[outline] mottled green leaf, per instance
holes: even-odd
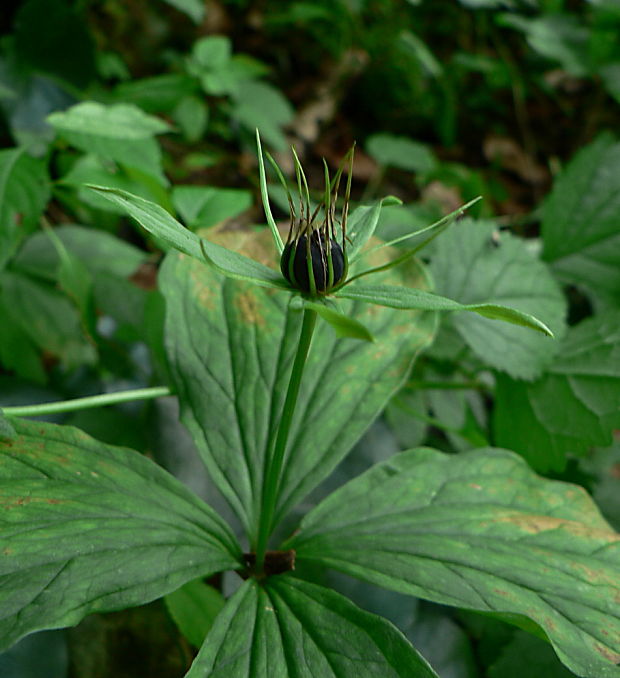
[[[529,617],[547,635],[563,663],[579,675],[591,678],[617,678],[620,672],[620,567],[620,536],[608,526],[585,491],[580,487],[540,478],[515,453],[489,448],[450,456],[425,447],[398,454],[333,493],[306,516],[295,536],[282,546],[295,549],[298,561],[327,566],[394,590],[442,603],[497,614],[522,626]]]
[[[269,579],[264,588],[250,580],[232,597],[220,615],[186,678],[299,678],[304,675],[325,678],[438,678],[433,670],[392,624],[381,617],[364,611],[339,594],[325,588],[284,575]]]
[[[175,390],[180,399],[182,419],[192,434],[210,473],[249,531],[257,517],[262,493],[265,453],[273,439],[282,408],[301,325],[301,311],[287,313],[289,295],[221,278],[214,270],[187,257],[168,256],[160,272],[160,286],[167,300],[166,344]],[[433,337],[435,318],[431,313],[404,312],[344,301],[340,310],[365,326],[375,339],[375,344],[338,339],[326,322],[317,324],[290,434],[288,459],[283,474],[278,513],[279,518],[333,469],[383,409],[391,394],[401,385],[417,352]],[[232,246],[244,239],[247,252],[273,262],[273,244],[269,233],[258,234],[225,233]],[[383,275],[385,279],[425,284],[421,271],[413,261],[407,269]]]
[[[592,446],[606,446],[612,444],[612,431],[620,426],[620,312],[616,311],[588,319],[571,329],[562,343],[559,355],[543,376],[531,383],[525,383],[506,378],[498,379],[494,412],[495,443],[520,452],[538,471],[561,470],[565,467],[567,453],[583,454]]]
[[[559,339],[563,334],[566,303],[561,291],[545,264],[536,259],[528,250],[523,240],[506,233],[496,232],[496,225],[491,222],[477,222],[465,219],[438,239],[431,265],[431,269],[438,293],[467,305],[488,304],[505,306],[541,319]],[[479,318],[471,314],[456,314],[450,321],[475,353],[487,364],[516,378],[533,379],[552,361],[559,343],[526,329]]]
[[[180,631],[189,642],[196,647],[200,647],[212,626],[215,619],[225,604],[225,600],[219,591],[205,583],[200,578],[186,583],[180,588],[164,597],[165,605]]]
[[[145,603],[171,591],[188,580],[221,570],[239,568],[239,548],[224,521],[176,479],[139,453],[98,442],[75,428],[13,419],[18,438],[0,443],[0,507],[4,519],[0,525],[0,635],[3,648],[31,631],[75,624],[89,612],[115,609]]]
[[[543,206],[541,233],[544,247],[542,255],[565,282],[582,286],[592,295],[620,299],[620,232],[618,228],[618,216],[620,212],[620,143],[615,143],[609,135],[603,135],[578,153],[555,182],[552,191]]]

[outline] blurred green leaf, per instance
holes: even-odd
[[[163,0],[166,2],[187,15],[197,24],[198,24],[204,19],[206,4],[201,0]]]
[[[294,110],[290,103],[279,90],[265,82],[249,81],[244,83],[234,97],[234,105],[231,112],[232,117],[247,128],[253,134],[258,127],[262,138],[276,150],[283,150],[288,146],[281,128],[292,120],[294,114]]]
[[[95,363],[97,355],[95,347],[84,336],[78,312],[68,299],[50,286],[35,281],[21,274],[4,272],[0,278],[0,298],[11,321],[42,350],[47,351],[60,359],[64,366],[70,369],[82,365]]]
[[[205,133],[207,126],[209,113],[208,108],[203,99],[196,96],[191,95],[185,97],[180,100],[172,112],[172,117],[179,126],[187,142],[193,143],[199,141]]]
[[[249,191],[241,189],[194,186],[174,186],[172,193],[173,204],[188,227],[194,230],[215,225],[227,219],[231,219],[245,211],[252,205],[253,199]]]
[[[330,590],[283,574],[269,579],[264,588],[251,580],[247,581],[228,602],[215,624],[188,673],[187,678],[225,675],[229,678],[272,678],[276,676],[332,676],[336,678],[369,678],[380,675],[384,678],[437,678],[436,674],[396,628],[385,619],[362,610],[342,596]]]
[[[89,612],[109,610],[145,603],[173,590],[190,579],[239,566],[239,547],[225,522],[178,481],[142,455],[129,449],[108,446],[73,428],[12,419],[19,438],[0,444],[0,482],[5,489],[0,500],[5,518],[0,529],[3,548],[0,587],[2,647],[35,630],[75,624]]]
[[[170,131],[169,125],[161,120],[145,113],[135,105],[122,103],[107,105],[92,101],[87,101],[76,104],[66,111],[49,114],[47,121],[70,144],[84,151],[129,167],[135,167],[166,184],[161,168],[161,150],[154,138],[155,135]]]
[[[571,678],[575,675],[561,664],[550,646],[542,640],[523,632],[517,632],[514,638],[502,650],[500,658],[491,666],[488,672],[488,678],[521,678],[526,675],[530,678]]]
[[[494,412],[495,442],[521,453],[537,470],[563,470],[567,453],[584,454],[590,446],[606,446],[612,444],[612,430],[620,427],[620,312],[616,311],[591,318],[570,329],[554,362],[538,380],[528,384],[506,378],[498,379]]]
[[[620,143],[615,143],[610,135],[604,134],[578,152],[555,182],[552,191],[543,205],[541,232],[544,246],[542,258],[550,262],[554,270],[563,282],[582,286],[594,297],[620,299],[620,232],[618,228],[618,215],[620,211]]]
[[[0,151],[0,271],[15,253],[24,238],[37,227],[39,219],[50,197],[49,181],[44,161],[28,156],[23,148]]]
[[[133,274],[148,257],[147,253],[130,244],[130,243],[100,229],[72,224],[67,224],[54,227],[54,233],[66,249],[90,271],[95,274],[105,272],[126,278]],[[42,231],[32,235],[24,244],[14,261],[14,266],[21,271],[50,280],[55,280],[60,259],[58,253],[50,244],[48,236]]]
[[[200,648],[203,643],[217,616],[224,606],[226,602],[221,593],[201,580],[197,579],[186,583],[180,588],[164,597],[164,601],[171,616],[184,637],[195,647]]]
[[[458,226],[443,234],[437,241],[431,264],[431,270],[439,293],[468,306],[474,311],[477,305],[505,306],[541,319],[560,340],[565,330],[566,300],[545,264],[536,259],[528,250],[523,241],[507,233],[498,233],[493,222],[464,219]],[[516,378],[533,379],[552,361],[560,343],[522,328],[475,317],[471,314],[456,314],[450,321],[479,358],[487,364]],[[519,324],[517,315],[514,321],[503,319]]]
[[[381,165],[390,166],[417,173],[429,173],[437,166],[437,161],[433,153],[428,146],[408,138],[396,136],[389,134],[381,133],[370,136],[366,143],[366,151]]]
[[[510,452],[490,448],[450,456],[424,447],[395,455],[333,493],[306,516],[297,531],[282,547],[295,549],[298,561],[329,567],[394,590],[442,603],[497,614],[502,618],[527,627],[525,616],[537,623],[530,630],[543,629],[564,664],[579,675],[591,678],[616,678],[620,656],[620,611],[617,604],[620,576],[619,536],[610,529],[583,488],[537,477],[521,458]]]

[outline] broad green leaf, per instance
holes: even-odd
[[[21,274],[5,271],[0,278],[0,299],[5,308],[10,320],[40,348],[58,357],[68,369],[81,365],[94,363],[96,358],[96,349],[84,336],[78,312],[69,300],[51,286],[41,283]]]
[[[114,104],[107,106],[97,102],[87,101],[75,105],[66,111],[53,113],[48,116],[47,120],[68,143],[88,153],[92,153],[127,166],[137,168],[166,184],[161,168],[161,152],[154,135],[170,131],[168,124],[161,120],[147,114],[132,104]]]
[[[167,609],[181,632],[188,641],[196,647],[200,648],[215,619],[225,604],[225,600],[219,591],[205,583],[200,578],[186,583],[175,591],[166,595],[164,599]]]
[[[288,285],[280,274],[261,263],[215,244],[200,238],[177,221],[163,208],[149,201],[121,190],[103,187],[90,186],[92,190],[107,198],[112,202],[122,207],[127,214],[135,219],[142,227],[174,248],[199,260],[205,265],[210,264],[221,273],[234,278],[250,281],[255,284],[283,289],[289,289]]]
[[[620,292],[620,232],[618,228],[618,215],[620,211],[620,143],[615,143],[609,135],[603,135],[578,153],[555,182],[551,193],[543,206],[541,233],[544,247],[542,257],[551,263],[563,282],[583,286],[591,295],[618,299]]]
[[[31,631],[75,624],[88,613],[142,604],[174,590],[189,580],[222,570],[239,568],[239,548],[225,522],[175,478],[137,452],[100,443],[74,428],[14,419],[17,439],[0,443],[0,505],[4,517],[0,529],[0,635],[3,648]]]
[[[538,380],[527,384],[506,378],[498,379],[494,415],[495,437],[497,444],[509,447],[523,455],[534,468],[543,471],[564,469],[567,453],[585,454],[591,446],[607,446],[611,444],[613,430],[620,427],[620,312],[616,311],[590,318],[570,329],[554,362]]]
[[[196,186],[176,186],[171,193],[174,206],[189,228],[193,229],[209,227],[236,216],[242,213],[252,205],[252,197],[250,192],[246,190]]]
[[[247,581],[229,601],[217,620],[193,664],[186,678],[293,678],[313,676],[324,678],[438,678],[433,670],[391,623],[381,617],[364,611],[336,592],[286,575],[269,578],[264,588],[251,580]]]
[[[73,224],[68,224],[55,227],[54,232],[69,253],[80,260],[88,270],[94,273],[103,272],[126,278],[135,273],[139,266],[146,261],[148,254],[125,241],[105,231]],[[60,260],[57,251],[50,245],[49,238],[43,231],[32,235],[24,244],[15,258],[13,266],[21,271],[50,280],[55,279]]]
[[[337,297],[356,300],[402,310],[453,311],[472,311],[484,317],[509,323],[535,330],[548,336],[553,336],[551,330],[543,323],[533,316],[514,309],[494,304],[485,303],[479,304],[462,304],[456,301],[423,290],[393,285],[375,285],[355,284],[337,291]]]
[[[303,306],[315,310],[323,320],[330,324],[335,331],[337,336],[342,338],[347,337],[371,342],[374,341],[371,333],[358,321],[348,316],[325,304],[305,301]]]
[[[249,531],[253,529],[262,496],[265,451],[272,443],[280,416],[300,330],[302,312],[287,309],[289,296],[220,277],[214,270],[187,257],[168,255],[160,272],[160,287],[166,298],[166,345],[175,391],[179,395],[182,421],[188,427],[215,482]],[[401,385],[417,352],[433,338],[435,315],[416,312],[402,312],[344,301],[340,310],[365,326],[375,339],[375,344],[338,339],[327,323],[317,323],[289,439],[289,455],[283,474],[278,517],[295,505],[336,466],[380,413],[393,392]],[[234,247],[244,238],[243,249],[267,261],[273,260],[274,246],[268,231],[257,234],[220,233]],[[388,280],[402,281],[404,275],[414,284],[425,285],[421,269],[413,261],[407,269],[384,276]]]
[[[49,199],[50,194],[49,183],[44,163],[40,160],[27,155],[24,150],[19,148],[0,151],[0,271],[14,254],[24,237],[37,227],[39,219]]]
[[[370,136],[366,143],[366,151],[381,165],[395,167],[412,172],[425,173],[431,172],[437,166],[437,161],[433,153],[428,146],[408,138],[381,133]]]
[[[545,264],[536,259],[528,250],[523,240],[506,233],[496,236],[496,226],[491,222],[478,222],[466,219],[438,239],[431,266],[438,293],[455,300],[474,310],[477,305],[507,306],[514,310],[514,321],[507,316],[502,319],[532,328],[528,322],[518,322],[519,313],[528,314],[541,319],[559,339],[564,334],[566,303],[561,291]],[[525,329],[478,318],[470,314],[457,314],[450,320],[466,342],[485,363],[516,378],[533,379],[551,362],[559,343]],[[492,318],[481,308],[477,312]]]
[[[295,536],[282,546],[296,550],[297,561],[326,566],[394,590],[446,604],[492,613],[523,626],[532,619],[550,640],[562,662],[579,675],[591,678],[618,678],[620,653],[620,536],[608,526],[585,491],[580,487],[540,478],[515,453],[489,448],[450,456],[424,447],[395,455],[333,493],[306,516]]]

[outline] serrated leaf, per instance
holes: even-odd
[[[466,305],[485,303],[506,306],[542,319],[556,337],[561,338],[565,330],[566,302],[558,285],[545,265],[530,254],[522,240],[506,233],[496,237],[496,224],[486,221],[476,222],[466,218],[456,227],[445,233],[438,239],[431,265],[431,270],[439,293]],[[558,348],[558,343],[524,329],[477,318],[471,314],[458,314],[450,319],[465,341],[485,363],[516,378],[529,379],[536,378],[551,361]]]
[[[66,111],[52,113],[46,118],[50,125],[70,144],[84,151],[140,170],[166,184],[161,167],[161,151],[153,136],[170,131],[169,125],[158,118],[149,115],[133,104],[113,104],[107,106],[98,102],[86,101],[75,105]]]
[[[392,285],[371,285],[355,284],[341,289],[337,293],[338,297],[356,300],[402,310],[453,311],[472,311],[482,316],[490,319],[499,320],[535,330],[548,336],[553,336],[548,327],[543,323],[533,316],[511,308],[495,304],[463,304],[424,290]]]
[[[75,428],[12,419],[18,438],[0,444],[0,504],[4,518],[0,530],[0,635],[3,648],[31,631],[75,624],[89,612],[109,610],[145,603],[175,589],[188,580],[225,569],[239,568],[239,549],[229,528],[212,510],[172,476],[139,453],[98,442]]]
[[[298,341],[302,312],[287,312],[288,296],[226,279],[188,257],[168,256],[160,272],[160,286],[167,300],[166,344],[175,390],[180,399],[182,420],[191,432],[210,473],[249,531],[257,519],[262,494],[265,452],[271,444],[281,414],[294,353]],[[431,314],[399,312],[344,301],[341,311],[366,326],[377,343],[340,341],[325,323],[317,323],[289,440],[289,456],[282,478],[278,517],[285,513],[334,468],[382,410],[393,391],[401,385],[417,352],[432,338],[435,319]],[[246,251],[271,259],[274,245],[267,230],[261,234],[244,234]],[[425,284],[420,270],[413,261],[408,269],[390,274],[385,279],[402,280],[396,276],[407,274],[414,283]],[[240,242],[239,234],[222,234],[232,246]]]
[[[164,597],[165,605],[180,631],[189,642],[196,647],[200,647],[212,626],[215,619],[225,604],[225,600],[219,591],[205,583],[200,578],[186,583],[180,588]]]
[[[88,187],[123,208],[126,213],[137,221],[146,230],[176,249],[216,268],[220,273],[234,278],[253,282],[254,284],[288,290],[289,286],[281,275],[265,265],[216,244],[200,238],[177,221],[166,210],[152,202],[118,189],[95,186]]]
[[[185,678],[291,678],[301,676],[319,676],[326,678],[350,678],[353,674],[359,678],[437,678],[436,674],[396,628],[385,619],[362,610],[341,595],[323,587],[285,575],[269,579],[264,588],[251,580],[245,583],[226,605]]]
[[[298,561],[329,567],[394,590],[446,604],[492,613],[517,623],[527,616],[545,632],[561,659],[576,674],[590,678],[617,678],[620,659],[620,536],[608,526],[585,491],[579,487],[537,477],[520,457],[507,451],[489,448],[450,456],[424,447],[396,455],[333,493],[306,516],[295,536],[281,547],[295,549]]]
[[[498,379],[494,412],[495,441],[522,454],[534,468],[543,471],[564,469],[567,453],[583,454],[592,446],[607,446],[611,444],[613,430],[620,427],[620,312],[616,311],[591,318],[570,329],[554,362],[540,379],[528,384],[506,378]]]
[[[620,233],[618,229],[618,215],[620,211],[620,143],[614,143],[610,135],[602,135],[578,153],[555,182],[552,190],[543,207],[541,231],[544,246],[542,258],[552,263],[553,268],[564,282],[584,286],[591,295],[617,299],[620,294]]]

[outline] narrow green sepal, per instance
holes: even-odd
[[[374,337],[366,327],[358,321],[338,311],[326,303],[304,300],[305,307],[314,310],[324,320],[329,323],[335,331],[337,336],[343,338],[347,337],[370,342],[374,342]]]
[[[262,286],[286,290],[290,289],[284,279],[274,270],[256,261],[223,247],[205,240],[186,228],[159,205],[120,189],[91,185],[87,185],[88,188],[98,193],[120,207],[146,230],[169,245],[186,254],[202,261],[206,261],[221,273],[229,277],[243,280]]]
[[[265,169],[261,143],[258,129],[256,129],[256,138],[259,167],[260,186],[262,203],[266,218],[279,253],[280,255],[284,249],[284,245],[270,208]]]
[[[530,314],[497,304],[490,303],[474,304],[463,304],[448,298],[418,289],[413,289],[391,285],[356,285],[342,289],[337,292],[336,296],[403,310],[452,311],[471,311],[488,318],[502,321],[536,330],[550,337],[554,336],[551,330],[541,321]]]

